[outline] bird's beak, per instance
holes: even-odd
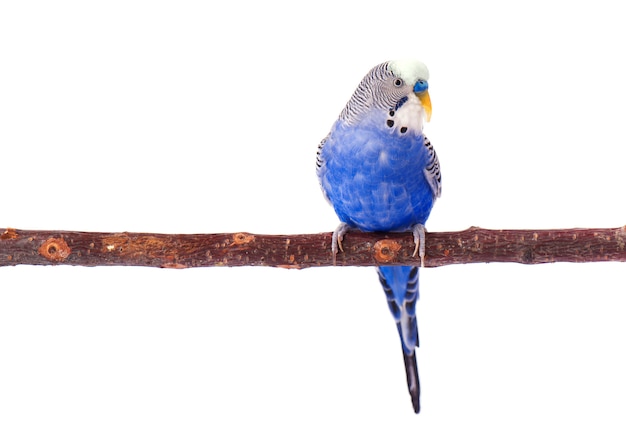
[[[429,122],[431,117],[432,111],[431,100],[427,89],[423,91],[418,93],[415,93],[422,105],[425,113],[426,121]]]

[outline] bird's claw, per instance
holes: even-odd
[[[412,256],[414,257],[417,255],[419,255],[421,263],[421,267],[424,267],[425,251],[425,228],[423,224],[416,224],[412,229],[414,240],[415,245],[415,249]]]
[[[342,245],[343,238],[346,232],[351,230],[347,223],[341,222],[335,230],[332,235],[332,241],[331,248],[333,255],[333,264],[336,264],[336,256],[339,250],[342,252],[344,251]]]

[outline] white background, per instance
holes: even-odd
[[[433,118],[425,129],[439,153],[444,187],[427,226],[430,231],[461,230],[473,225],[489,228],[617,227],[626,223],[624,196],[625,13],[619,2],[497,1],[257,2],[125,1],[0,2],[0,227],[177,233],[250,231],[256,233],[311,233],[332,231],[338,220],[320,193],[313,168],[316,148],[366,71],[387,59],[418,57],[429,65]],[[418,311],[421,345],[418,354],[422,385],[422,414],[414,415],[407,392],[399,340],[373,268],[324,268],[299,271],[265,268],[163,270],[150,268],[0,267],[0,430],[43,429],[84,430],[315,429],[624,429],[626,425],[626,265],[617,263],[544,265],[480,264],[423,270]]]

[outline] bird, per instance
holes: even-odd
[[[413,256],[419,255],[420,265],[405,266],[381,266],[376,269],[400,337],[408,386],[414,412],[420,412],[420,385],[415,351],[419,341],[415,307],[419,296],[419,268],[424,266],[425,252],[425,224],[436,200],[441,194],[441,173],[438,157],[430,141],[423,133],[424,122],[430,121],[432,110],[429,92],[429,71],[425,64],[415,59],[385,61],[372,68],[359,84],[327,135],[317,147],[316,172],[324,196],[334,209],[340,221],[332,236],[333,259],[341,251],[343,238],[351,230],[370,232],[412,232],[415,245]]]

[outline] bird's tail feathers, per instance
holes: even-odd
[[[390,310],[396,322],[402,345],[408,388],[415,413],[420,413],[420,385],[415,350],[419,345],[419,340],[415,310],[415,306],[419,296],[419,268],[408,266],[377,267],[378,275],[386,296]]]
[[[411,398],[413,407],[416,414],[420,412],[420,385],[415,352],[408,354],[403,350],[403,352],[407,381],[408,388]]]
[[[413,351],[416,346],[419,347],[419,341],[415,311],[416,303],[419,297],[419,268],[416,266],[388,266],[377,268],[379,278],[387,299],[389,308],[397,324],[404,351],[409,354]]]

